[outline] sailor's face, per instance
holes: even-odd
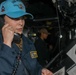
[[[9,24],[13,29],[15,33],[17,33],[22,34],[25,22],[25,21],[23,17],[17,18],[11,18],[7,16],[4,16],[5,24]]]

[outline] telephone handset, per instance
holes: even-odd
[[[21,38],[21,35],[17,33],[14,33],[14,35],[13,42],[18,43],[20,43],[21,39],[20,41]]]
[[[17,33],[14,33],[14,35],[13,42],[18,43],[20,42],[21,35]],[[5,22],[4,21],[3,17],[0,17],[0,22],[2,26],[3,26]]]

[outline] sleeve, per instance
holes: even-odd
[[[36,49],[38,53],[38,58],[42,57],[40,56],[45,56],[43,55],[44,53],[42,52],[46,51],[44,49],[44,44],[43,46],[42,42],[39,41],[41,40],[36,40],[34,44],[35,44]]]
[[[12,48],[11,48],[8,46],[2,43],[1,45],[0,43],[0,75],[11,75],[12,71],[12,69],[13,67],[12,68],[16,55],[14,52],[15,50]]]
[[[36,57],[37,59],[36,55],[35,51],[36,52],[35,48],[33,44],[32,44],[28,47],[30,47],[30,51],[26,54],[24,55],[23,60],[24,65],[27,69],[29,71],[30,75],[41,75],[42,66],[38,63]]]

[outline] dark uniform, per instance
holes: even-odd
[[[38,38],[37,40],[36,38],[35,45],[36,49],[38,53],[38,58],[37,58],[39,63],[43,66],[43,67],[47,65],[49,61],[50,55],[49,51],[45,42],[45,41],[40,38]]]
[[[16,75],[41,75],[41,68],[42,70],[41,64],[40,66],[36,59],[37,58],[37,54],[35,50],[35,48],[32,42],[27,38],[23,35],[22,36],[23,44],[22,48],[22,52],[20,54],[20,51],[18,47],[15,43],[12,43],[12,48],[11,48],[8,46],[4,44],[3,43],[2,39],[2,35],[0,35],[0,75],[12,75],[14,71],[16,71]],[[18,61],[17,58],[18,54],[20,57],[19,56]],[[17,63],[18,62],[20,63]]]

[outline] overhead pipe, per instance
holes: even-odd
[[[58,20],[58,17],[52,17],[54,18],[49,18],[37,19],[33,19],[33,21],[40,21],[51,20]]]

